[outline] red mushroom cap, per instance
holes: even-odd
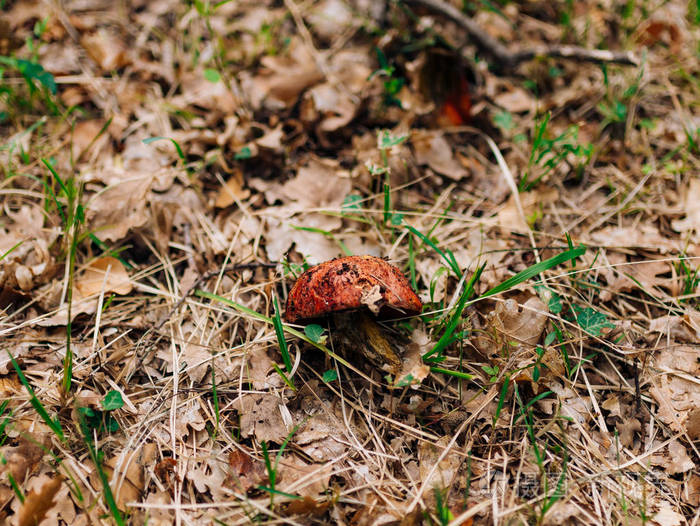
[[[349,256],[328,261],[311,268],[299,277],[289,293],[284,318],[291,323],[318,318],[330,313],[367,307],[376,314],[387,315],[404,313],[409,314],[421,313],[422,303],[401,271],[381,258],[370,256]]]

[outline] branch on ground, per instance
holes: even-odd
[[[501,68],[513,68],[521,63],[537,57],[552,57],[563,58],[587,62],[610,63],[638,66],[640,62],[638,57],[633,53],[628,51],[618,52],[606,50],[588,49],[575,46],[540,46],[528,49],[513,51],[509,49],[482,29],[474,20],[453,6],[441,0],[403,0],[406,5],[417,6],[425,8],[448,18],[462,27],[480,48],[492,55],[500,64]]]

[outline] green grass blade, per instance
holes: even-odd
[[[110,486],[108,478],[104,470],[102,463],[103,452],[97,451],[93,443],[90,435],[87,431],[88,425],[83,414],[78,412],[80,420],[80,426],[83,431],[83,438],[87,446],[90,458],[95,465],[97,473],[103,487],[103,496],[110,512],[117,526],[127,526],[118,507]]]
[[[24,240],[17,242],[16,244],[11,247],[1,255],[0,256],[0,262],[4,259],[15,250],[24,243]]]
[[[66,197],[70,198],[71,194],[69,193],[69,189],[50,163],[45,158],[41,158],[42,163],[47,167],[53,176],[59,184],[64,193],[65,193]]]
[[[179,157],[184,163],[186,159],[184,153],[179,144],[176,140],[168,137],[157,136],[148,138],[142,140],[143,143],[147,145],[153,142],[161,140],[169,140],[175,146],[177,153]]]
[[[431,366],[430,369],[431,372],[440,373],[451,376],[466,380],[473,380],[473,375],[466,373],[451,370],[433,366]]]
[[[265,486],[260,485],[256,487],[263,491],[267,492],[271,494],[278,495],[289,498],[294,500],[298,500],[304,498],[300,496],[287,493]]]
[[[423,360],[433,361],[436,359],[428,360],[436,353],[439,357],[443,351],[451,342],[454,331],[461,320],[461,316],[468,300],[474,292],[474,286],[479,279],[486,265],[483,263],[471,277],[465,286],[464,290],[445,330],[434,348],[423,356]]]
[[[274,306],[275,310],[273,320],[273,324],[276,334],[282,357],[287,372],[289,375],[292,371],[293,366],[291,361],[285,336],[283,324],[281,320],[279,304],[276,295],[274,298]]]
[[[51,418],[46,410],[34,393],[34,391],[11,353],[7,351],[13,366],[22,384],[28,392],[30,397],[30,403],[34,408],[42,419],[63,443],[65,441],[65,436],[63,430],[59,421]]]
[[[522,271],[481,295],[478,299],[483,299],[500,293],[510,289],[527,280],[538,275],[543,272],[556,266],[562,263],[579,257],[585,253],[586,247],[581,246],[577,248],[569,250],[534,265]]]
[[[493,425],[495,426],[496,423],[504,406],[507,392],[510,382],[510,375],[506,375],[503,384],[501,388],[500,394],[497,406],[495,413],[493,417]]]
[[[390,217],[391,199],[390,186],[385,183],[383,188],[384,196],[384,200],[383,219],[385,225],[388,222]]]
[[[428,245],[439,254],[449,267],[455,274],[460,279],[462,275],[462,272],[459,267],[452,253],[451,252],[449,257],[426,236],[416,229],[410,225],[406,225],[406,228],[415,235],[421,239],[424,243]]]

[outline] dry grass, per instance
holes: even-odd
[[[481,6],[474,18],[500,39],[529,46],[554,42],[646,51],[640,69],[537,59],[511,71],[491,72],[475,48],[461,51],[480,60],[465,65],[436,38],[462,46],[461,32],[449,23],[391,5],[385,13],[359,2],[241,2],[192,4],[164,2],[8,2],[0,52],[41,64],[57,83],[54,95],[41,69],[22,77],[19,63],[7,63],[1,88],[0,216],[0,404],[1,412],[0,522],[11,524],[312,524],[697,524],[700,519],[700,314],[698,310],[700,239],[698,12],[681,3],[507,4],[502,15]],[[385,255],[411,278],[426,305],[423,315],[386,324],[386,330],[405,337],[407,378],[392,378],[343,347],[330,325],[315,342],[298,326],[284,326],[292,370],[286,370],[273,320],[302,267],[346,252]],[[471,114],[469,122],[450,121],[440,83],[460,85],[459,68],[470,68]],[[489,298],[478,297],[507,279],[580,244],[587,252]],[[470,278],[483,264],[483,271],[439,363],[420,360],[444,334]],[[123,403],[102,404],[117,391]]]

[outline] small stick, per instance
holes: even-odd
[[[638,66],[640,60],[633,52],[617,52],[605,50],[589,49],[573,46],[538,46],[534,48],[517,51],[512,51],[483,30],[474,20],[443,0],[402,0],[407,5],[419,6],[429,9],[450,19],[466,30],[466,31],[479,47],[487,51],[505,68],[512,68],[523,62],[542,56],[556,57],[588,62],[609,63]]]

